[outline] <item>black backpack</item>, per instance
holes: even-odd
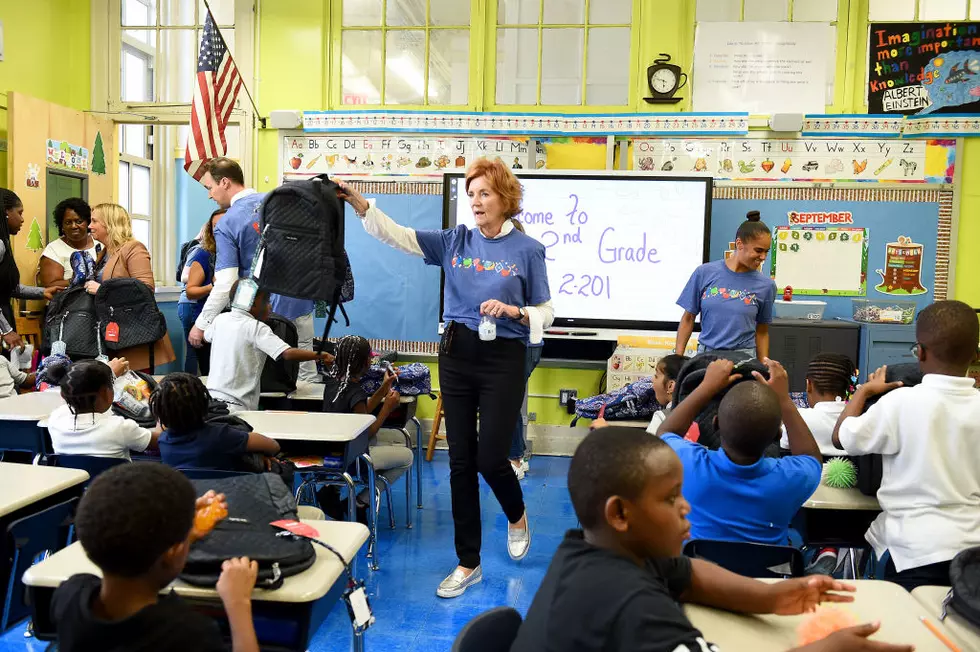
[[[198,496],[210,490],[225,494],[229,518],[220,521],[210,534],[192,545],[180,578],[190,584],[213,587],[220,577],[222,563],[229,558],[245,556],[259,564],[257,588],[278,589],[285,578],[300,573],[313,565],[316,556],[313,546],[308,539],[276,536],[280,530],[268,524],[281,519],[297,519],[297,508],[291,492],[280,478],[267,472],[214,480],[192,480]]]
[[[950,569],[950,590],[943,602],[943,610],[941,619],[945,619],[947,606],[951,606],[956,613],[961,616],[974,626],[980,628],[980,547],[973,547],[958,553],[951,562]]]
[[[299,367],[299,361],[275,360],[267,358],[262,371],[260,386],[262,392],[282,392],[287,394],[296,390]],[[298,347],[298,334],[295,324],[290,320],[278,314],[271,313],[265,323],[272,329],[273,333],[293,348]]]
[[[75,286],[57,294],[47,306],[45,316],[43,334],[43,353],[50,356],[52,343],[61,339],[66,345],[66,355],[73,360],[94,358],[100,353],[98,339],[98,319],[96,313],[95,298],[81,286]]]
[[[111,351],[117,351],[141,345],[152,345],[167,334],[166,319],[158,308],[153,291],[143,282],[134,278],[114,278],[105,281],[101,284],[95,296],[96,315],[99,321],[100,334],[106,348]],[[105,336],[107,328],[110,323],[115,323],[118,327],[118,341],[108,341]]]
[[[200,242],[196,238],[182,244],[180,248],[179,260],[176,271],[176,283],[182,283],[182,274],[188,256],[195,246],[199,246]]]

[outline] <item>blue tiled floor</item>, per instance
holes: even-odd
[[[566,477],[570,458],[536,456],[531,461],[531,471],[522,482],[532,531],[531,553],[521,562],[511,561],[506,552],[506,519],[487,485],[481,481],[481,507],[483,515],[483,581],[455,600],[442,600],[435,596],[436,585],[455,567],[447,453],[440,451],[423,468],[423,509],[415,512],[415,525],[410,531],[404,528],[404,480],[398,481],[393,492],[397,529],[388,529],[386,510],[382,509],[382,526],[379,532],[380,570],[372,572],[362,560],[358,569],[366,581],[377,622],[365,635],[367,650],[447,652],[457,632],[475,615],[494,606],[509,605],[525,614],[565,530],[577,527],[566,488]],[[310,652],[346,651],[350,649],[350,625],[346,610],[338,603],[311,642]],[[0,638],[0,652],[23,652],[44,650],[47,644],[24,638],[22,625]]]

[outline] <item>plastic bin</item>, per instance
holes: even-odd
[[[817,321],[821,320],[827,304],[823,301],[815,300],[798,300],[786,301],[777,299],[774,303],[774,317],[784,319],[799,319]]]
[[[871,323],[909,324],[913,323],[917,306],[916,302],[896,299],[852,299],[852,318],[856,321]]]

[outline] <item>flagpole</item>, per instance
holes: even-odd
[[[222,35],[218,26],[218,22],[213,15],[209,5],[208,0],[203,0],[206,9],[214,24],[215,30],[222,42],[226,50],[228,55],[235,67],[241,70],[235,61],[230,49]],[[256,104],[250,93],[247,85],[243,78],[242,86],[254,110],[254,115],[260,122],[262,128],[266,128],[266,118],[261,116]]]

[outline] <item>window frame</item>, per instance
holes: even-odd
[[[980,21],[980,15],[976,18],[971,18],[971,13],[974,8],[980,9],[980,0],[965,0],[966,5],[965,9],[966,13],[965,17],[961,18],[924,19],[920,17],[922,0],[914,0],[914,6],[913,17],[908,19],[872,19],[870,15],[870,1],[868,4],[868,11],[865,17],[869,24],[872,22],[881,23],[919,22],[928,20],[931,21],[939,21],[943,20],[954,21],[973,22]]]
[[[150,243],[148,249],[152,252],[157,240],[157,236],[153,216],[148,214],[136,213],[132,210],[133,200],[133,166],[148,168],[150,175],[150,191],[149,204],[152,214],[155,192],[157,184],[154,155],[155,151],[154,143],[155,137],[153,125],[142,125],[150,128],[150,132],[146,136],[144,147],[150,154],[149,158],[136,156],[125,152],[125,132],[123,123],[116,123],[119,147],[116,165],[120,167],[124,163],[129,166],[128,181],[129,206],[124,206],[132,219],[136,219],[148,221],[150,226]],[[117,180],[116,197],[118,202],[118,178]]]

